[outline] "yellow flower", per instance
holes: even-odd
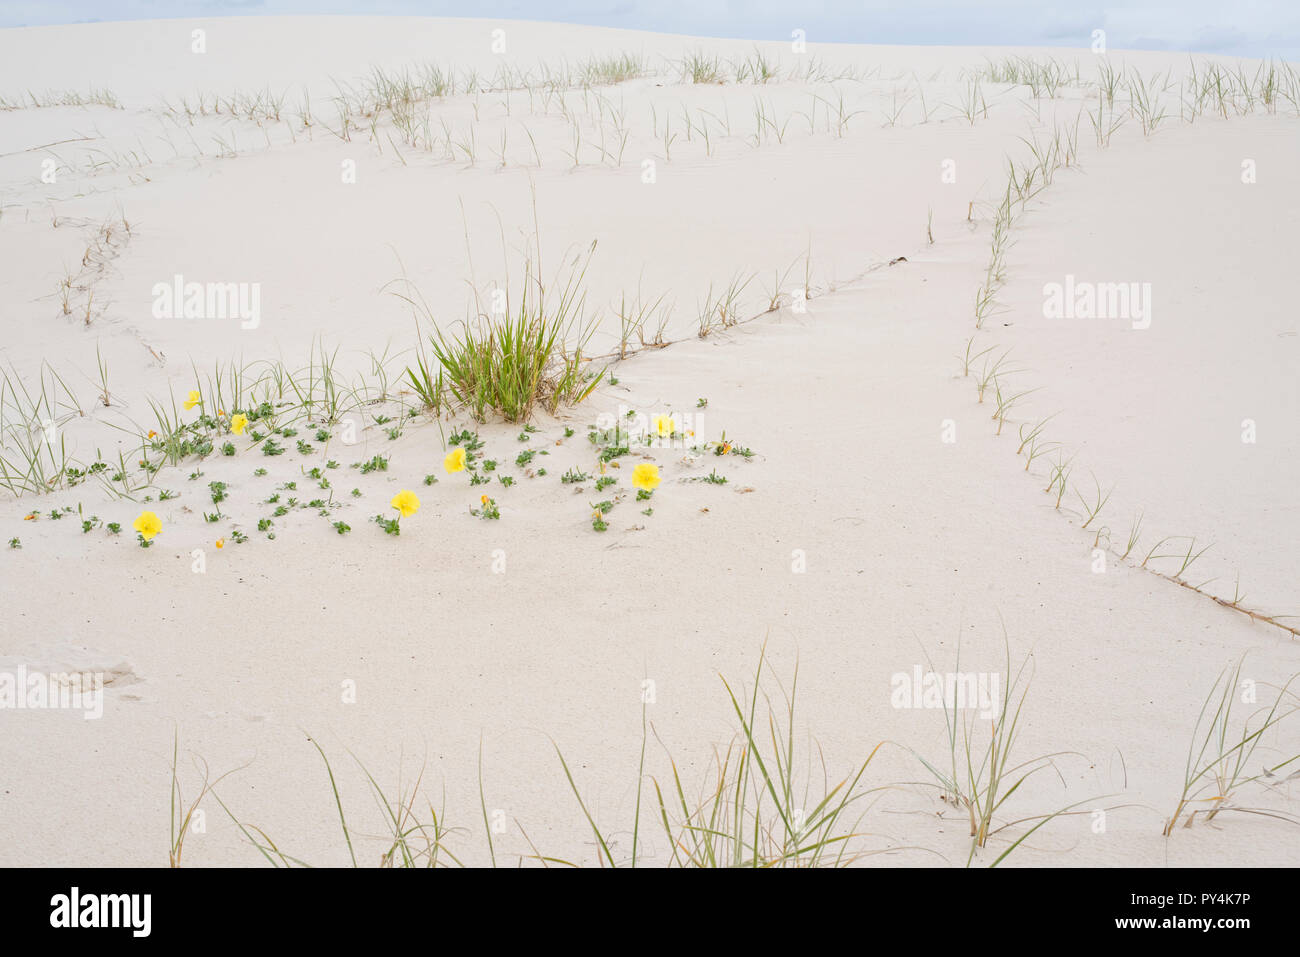
[[[214,546],[218,549],[222,549],[224,546],[224,539],[217,539]]]
[[[444,468],[449,473],[456,473],[464,470],[466,466],[466,450],[462,447],[457,447],[444,458]]]
[[[642,463],[637,465],[633,471],[632,483],[635,488],[650,491],[654,490],[660,482],[660,478],[657,465],[649,463]]]
[[[149,541],[162,531],[162,523],[158,516],[152,511],[145,511],[140,514],[133,524],[133,528],[143,537],[145,541]]]
[[[201,403],[201,396],[199,391],[195,390],[192,390],[188,392],[187,398],[184,403],[184,409],[189,410]]]
[[[390,506],[399,511],[401,517],[407,517],[417,512],[420,506],[420,501],[413,491],[401,490],[390,500]]]
[[[248,424],[248,419],[246,415],[239,413],[234,416],[231,421],[231,429],[232,433],[238,435],[243,434]]]
[[[489,504],[490,500],[487,495],[481,495],[481,504],[485,506]]]
[[[158,433],[151,429],[148,433],[148,439],[152,439],[156,438]]]
[[[656,415],[653,420],[653,425],[660,437],[669,437],[675,432],[676,428],[674,420],[666,416],[660,415]]]
[[[225,414],[224,410],[219,409],[217,413],[219,417],[226,415]]]

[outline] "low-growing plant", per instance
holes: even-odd
[[[1075,802],[1056,811],[1024,817],[1000,824],[995,819],[1005,804],[1029,778],[1054,766],[1054,759],[1073,752],[1055,752],[1023,760],[1015,751],[1021,716],[1032,675],[1031,659],[1028,655],[1013,673],[1008,642],[1001,694],[996,704],[997,711],[988,722],[987,745],[980,744],[968,709],[962,710],[945,698],[942,702],[949,747],[948,761],[943,765],[932,763],[914,751],[917,758],[934,778],[942,800],[965,813],[969,822],[971,844],[967,860],[968,866],[993,835],[1011,826],[1032,821],[1037,822],[1006,848],[992,863],[995,868],[1030,835],[1058,816],[1072,813],[1083,801]],[[953,672],[960,673],[960,643]]]
[[[797,749],[795,723],[798,676],[797,666],[789,691],[777,686],[785,705],[778,707],[764,687],[765,648],[749,696],[721,679],[740,729],[724,753],[716,755],[700,788],[688,788],[670,755],[671,776],[665,782],[651,775],[655,798],[655,815],[671,850],[667,865],[674,867],[845,867],[874,852],[865,845],[866,835],[857,829],[863,814],[854,811],[873,793],[860,784],[880,745],[833,785],[823,758],[821,791],[815,791],[811,772],[804,780],[797,769],[816,760],[811,754],[804,760]],[[555,746],[567,780],[594,835],[602,866],[637,866],[640,852],[641,799],[646,749],[650,727],[643,707],[641,755],[629,858],[615,857],[614,843],[589,810],[566,759]],[[758,701],[763,699],[768,713],[760,718]]]
[[[498,520],[500,516],[499,508],[495,500],[486,495],[482,495],[480,501],[480,508],[470,508],[470,514],[484,520]]]
[[[1232,716],[1241,681],[1244,656],[1236,664],[1220,673],[1201,707],[1189,745],[1182,786],[1176,806],[1165,823],[1163,833],[1168,838],[1186,813],[1185,827],[1190,827],[1200,812],[1208,823],[1222,812],[1235,812],[1282,819],[1300,825],[1300,817],[1274,810],[1236,805],[1233,799],[1244,787],[1276,777],[1278,770],[1300,762],[1300,753],[1293,754],[1276,763],[1263,766],[1258,773],[1249,773],[1256,764],[1256,752],[1266,734],[1300,711],[1300,701],[1290,689],[1300,678],[1300,674],[1294,675],[1280,688],[1271,704],[1257,708],[1238,725]]]
[[[475,287],[476,314],[463,322],[458,333],[448,335],[437,323],[427,303],[407,283],[408,292],[396,292],[433,330],[427,343],[439,368],[436,383],[429,363],[418,357],[416,370],[408,369],[407,378],[427,405],[442,385],[480,421],[490,412],[496,412],[512,423],[526,421],[538,405],[553,413],[561,403],[578,404],[596,388],[605,372],[591,373],[582,352],[594,328],[585,321],[585,276],[596,247],[594,241],[585,255],[569,263],[567,274],[561,273],[549,287],[542,281],[540,261],[525,258],[523,282],[516,288],[506,287],[496,290],[502,297],[502,311],[485,308]]]

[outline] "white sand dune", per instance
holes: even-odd
[[[1190,63],[1183,55],[825,45],[760,47],[781,71],[770,83],[683,84],[672,63],[693,52],[743,60],[755,45],[548,24],[353,18],[253,18],[0,30],[0,97],[109,88],[119,105],[22,106],[0,112],[0,258],[5,264],[0,361],[14,383],[49,382],[61,434],[80,463],[138,461],[153,401],[179,400],[218,364],[283,361],[292,370],[337,347],[339,376],[368,390],[355,445],[301,424],[279,457],[247,448],[163,467],[130,501],[95,479],[43,495],[0,493],[1,570],[0,663],[106,662],[135,681],[109,684],[103,719],[40,709],[0,714],[0,816],[6,864],[156,865],[165,860],[173,736],[182,746],[181,784],[194,796],[206,761],[226,804],[296,857],[319,865],[349,862],[316,740],[330,756],[364,864],[389,846],[355,755],[387,790],[421,786],[456,828],[448,844],[464,862],[485,864],[478,762],[500,862],[540,852],[594,865],[600,855],[555,751],[560,748],[592,814],[628,856],[636,797],[644,680],[654,681],[647,774],[667,782],[667,749],[693,790],[738,728],[723,682],[750,687],[760,651],[786,685],[798,663],[798,740],[815,740],[835,781],[881,746],[863,777],[867,864],[967,863],[967,815],[940,801],[924,764],[950,761],[943,711],[894,707],[890,679],[923,665],[998,674],[1032,654],[1032,678],[1015,747],[1022,758],[1061,753],[1012,798],[976,863],[990,863],[1043,815],[1070,807],[1006,858],[1019,866],[1295,865],[1300,859],[1293,823],[1240,813],[1161,835],[1178,800],[1195,719],[1220,672],[1241,658],[1263,701],[1300,668],[1294,635],[1211,600],[1213,594],[1268,616],[1298,614],[1296,318],[1288,303],[1291,227],[1299,204],[1295,103],[1182,119]],[[546,279],[596,244],[584,281],[591,354],[618,349],[620,298],[662,303],[666,347],[633,354],[581,406],[540,414],[526,443],[517,424],[420,415],[400,378],[426,331],[397,292],[418,293],[446,330],[496,284],[520,282],[524,255],[540,255]],[[356,118],[346,140],[331,97],[380,66],[390,74],[426,61],[492,78],[505,64],[533,72],[534,90],[463,92],[417,105],[433,132],[408,141],[389,115]],[[1017,209],[996,307],[977,330],[974,309],[1011,157],[1076,128],[1078,158]],[[1131,115],[1102,149],[1089,123],[1105,62],[1161,80],[1171,115],[1147,138]],[[1119,318],[1045,319],[1043,286],[1066,279],[1152,285],[1150,328]],[[155,318],[155,284],[185,280],[260,284],[261,320]],[[696,433],[668,448],[632,448],[602,492],[588,427],[630,411],[669,415]],[[541,66],[627,52],[643,55],[653,72],[623,83],[542,95]],[[241,866],[261,859],[215,802],[205,801],[206,830],[186,838],[186,863]],[[468,425],[516,484],[475,487],[442,469],[447,435]],[[1054,95],[975,74],[1011,55],[1080,65]],[[280,116],[185,115],[179,104],[268,89],[285,96]],[[1287,771],[1234,793],[1235,806],[1297,814]],[[398,489],[416,489],[423,505],[394,539],[369,521]],[[697,337],[704,302],[749,276],[730,327]],[[1295,754],[1295,725],[1283,723],[1250,760],[1250,776]],[[1177,583],[1182,558],[1141,559],[1160,540],[1214,544]],[[637,462],[657,462],[664,478],[644,516],[628,477]],[[1018,431],[1052,414],[1042,440],[1060,444],[1025,467]],[[277,505],[321,497],[312,467],[331,480],[336,509],[292,508],[259,533]],[[165,529],[149,549],[136,548],[130,524],[143,507],[157,510]],[[645,797],[642,860],[670,862]],[[1074,463],[1067,496],[1043,493],[1058,453]],[[1025,393],[996,435],[994,388]],[[1113,496],[1095,521],[1082,512],[1095,477]],[[227,483],[220,522],[205,522],[211,481]],[[2,424],[10,444],[27,432],[12,395]],[[689,451],[724,435],[753,457]],[[979,402],[975,381],[1005,352],[1003,374]],[[592,530],[591,502],[615,500],[606,533]],[[499,522],[470,517],[485,491],[501,506]],[[100,361],[108,365],[109,404],[98,401]],[[189,52],[196,28],[207,29],[208,53]],[[297,110],[306,89],[315,119],[308,130]],[[1139,509],[1140,545],[1121,559]],[[381,454],[387,471],[352,469]],[[499,25],[509,53],[489,48]]]

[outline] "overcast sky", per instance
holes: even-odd
[[[548,20],[688,34],[763,39],[788,39],[792,28],[804,28],[810,41],[1085,47],[1094,28],[1107,31],[1107,47],[1184,50],[1243,56],[1300,59],[1300,3],[1295,0],[1137,0],[1118,3],[1094,3],[1089,0],[903,0],[897,3],[874,0],[506,0],[181,0],[0,0],[0,26],[37,25],[113,20],[229,15],[390,14]]]

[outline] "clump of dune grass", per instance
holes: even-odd
[[[747,276],[741,271],[736,272],[726,287],[715,294],[712,283],[704,300],[699,308],[697,337],[705,338],[714,331],[733,327],[741,321],[739,309],[742,295],[754,278],[753,273]]]
[[[1003,365],[1012,350],[1008,349],[997,357],[986,356],[979,376],[976,383],[978,401],[982,404],[989,386],[995,384],[1001,375],[1009,375],[1019,370],[1011,369],[1004,369]],[[980,355],[990,351],[985,349]]]
[[[213,779],[207,765],[200,758],[195,758],[195,763],[201,775],[201,782],[197,796],[192,801],[185,801],[178,771],[179,734],[175,732],[171,768],[171,780],[169,842],[168,860],[171,868],[181,867],[186,837],[195,822],[195,815],[199,813],[202,802],[210,794],[216,799],[215,788],[223,779],[243,768],[234,768]]]
[[[618,359],[625,359],[634,349],[630,349],[634,334],[642,347],[663,345],[663,332],[669,316],[670,307],[665,306],[666,293],[660,294],[655,300],[645,301],[639,287],[635,296],[629,299],[626,293],[622,294],[618,305],[614,310],[619,320],[620,331],[619,336]],[[647,339],[647,326],[653,317],[659,317],[656,327]]]
[[[1010,56],[999,60],[988,60],[985,67],[978,74],[991,82],[1027,86],[1033,98],[1056,98],[1062,86],[1081,85],[1077,60],[1071,65],[1054,58],[1041,59],[1025,56]]]
[[[1055,417],[1056,412],[1034,423],[1022,423],[1019,427],[1020,444],[1017,449],[1017,455],[1025,454],[1026,458],[1025,470],[1028,470],[1034,459],[1047,452],[1059,447],[1059,443],[1045,441],[1041,435],[1047,424]]]
[[[777,78],[779,74],[779,63],[768,59],[756,45],[753,54],[731,64],[735,82],[742,83],[748,82],[758,85],[766,84]]]
[[[790,124],[793,119],[793,112],[782,120],[778,108],[770,101],[766,104],[759,98],[755,96],[754,103],[755,132],[751,139],[756,148],[762,146],[765,140],[769,141],[774,138],[778,144],[783,144]]]
[[[617,84],[641,77],[650,71],[644,57],[638,54],[624,53],[619,55],[603,56],[593,56],[580,65],[581,82],[592,86]]]
[[[783,271],[773,269],[773,280],[770,287],[764,285],[763,296],[766,303],[765,312],[775,312],[783,305],[792,301],[794,297],[786,291],[787,281],[790,275],[799,264],[798,257]],[[796,290],[803,299],[808,298],[806,281],[804,288]]]
[[[1002,688],[995,715],[988,721],[973,719],[988,728],[974,726],[967,710],[961,713],[945,699],[943,709],[949,747],[947,762],[931,762],[913,750],[912,752],[934,779],[942,800],[968,816],[971,843],[967,861],[968,866],[995,835],[1010,827],[1033,822],[1031,826],[997,856],[990,866],[997,866],[1033,833],[1057,817],[1074,814],[1083,801],[1074,802],[1056,810],[1000,821],[1007,801],[1031,778],[1046,770],[1057,772],[1054,759],[1068,755],[1081,756],[1076,752],[1063,751],[1022,758],[1016,747],[1022,712],[1032,677],[1032,656],[1027,656],[1013,673],[1009,647],[1007,643]],[[960,673],[960,643],[953,671]]]
[[[995,412],[991,418],[999,423],[995,434],[1000,435],[1005,424],[1007,415],[1023,397],[1037,391],[1036,389],[1028,389],[1017,392],[1003,391],[1000,377],[994,377],[994,388]]]
[[[1087,115],[1094,131],[1097,144],[1099,148],[1107,148],[1114,133],[1120,129],[1125,121],[1123,116],[1116,116],[1113,102],[1105,98],[1099,97],[1095,115],[1090,110]]]
[[[584,351],[596,327],[587,320],[585,279],[597,242],[567,260],[551,281],[543,281],[540,234],[534,190],[534,248],[524,256],[524,276],[517,286],[511,282],[507,257],[505,282],[491,289],[486,301],[473,279],[472,256],[470,284],[474,295],[473,312],[451,332],[441,328],[430,305],[405,277],[394,294],[411,307],[418,326],[429,325],[428,353],[420,346],[414,370],[408,366],[404,376],[427,408],[436,409],[448,403],[445,392],[481,422],[492,412],[511,422],[526,422],[539,406],[552,413],[562,404],[577,404],[586,399],[602,380],[606,370],[594,371]]]
[[[1300,678],[1300,674],[1292,676],[1278,692],[1271,705],[1258,707],[1238,724],[1233,717],[1233,709],[1242,686],[1243,656],[1236,665],[1220,673],[1201,707],[1189,745],[1183,781],[1177,803],[1162,832],[1169,837],[1181,819],[1184,827],[1190,827],[1199,813],[1208,822],[1224,811],[1270,817],[1300,825],[1300,817],[1271,809],[1238,805],[1232,800],[1245,787],[1259,783],[1271,786],[1281,770],[1300,762],[1300,752],[1271,764],[1255,758],[1264,738],[1282,722],[1300,711],[1300,699],[1290,689]]]
[[[1090,498],[1085,498],[1081,492],[1076,488],[1076,495],[1079,499],[1085,514],[1086,519],[1081,527],[1085,530],[1095,520],[1109,500],[1114,490],[1114,486],[1103,492],[1100,483],[1093,474],[1094,492]]]
[[[421,342],[417,348],[414,368],[408,366],[405,371],[407,383],[414,391],[425,411],[437,416],[445,404],[446,386],[442,369],[435,361],[429,358]]]
[[[700,51],[694,51],[687,54],[678,64],[680,82],[695,84],[720,84],[725,82],[725,75],[721,61],[715,56],[710,56]]]
[[[829,98],[815,95],[814,102],[821,102],[826,108],[828,131],[833,131],[837,138],[843,138],[853,117],[864,112],[863,110],[854,110],[848,109],[842,92],[835,90],[836,100],[832,103]]]
[[[7,371],[0,368],[0,485],[16,497],[26,493],[42,494],[76,482],[78,470],[69,452],[63,426],[71,420],[86,414],[75,394],[62,376],[47,363],[42,363],[35,384],[30,385],[11,367]]]
[[[976,360],[986,355],[993,350],[996,346],[990,346],[978,351],[972,352],[975,342],[975,336],[970,336],[967,341],[964,354],[958,356],[962,363],[962,377],[968,377],[970,373],[972,363]]]
[[[764,650],[748,696],[722,681],[740,730],[724,751],[715,750],[711,766],[696,789],[685,784],[670,754],[671,778],[650,777],[655,796],[654,814],[670,849],[666,865],[673,867],[835,867],[848,865],[874,852],[865,846],[858,806],[871,792],[860,785],[879,743],[861,764],[833,780],[819,750],[821,788],[813,789],[813,774],[803,775],[796,769],[813,756],[800,754],[795,737],[797,666],[788,692],[778,684],[779,702],[763,690]],[[640,825],[646,745],[649,732],[643,708],[643,738],[631,845],[625,857],[591,814],[563,754],[555,747],[567,780],[596,840],[601,867],[636,866],[641,859]]]
[[[85,93],[73,90],[64,90],[36,92],[29,89],[24,95],[12,99],[0,96],[0,110],[13,110],[25,108],[47,108],[63,106],[85,107],[95,105],[116,109],[123,109],[122,105],[116,94],[105,88],[92,87]]]
[[[433,327],[427,341],[432,357],[418,356],[415,369],[408,367],[405,375],[427,406],[437,405],[444,389],[481,422],[492,412],[511,422],[527,421],[539,406],[553,413],[561,403],[578,404],[595,389],[605,374],[591,371],[582,351],[593,330],[585,324],[585,275],[596,243],[591,244],[586,257],[571,261],[569,271],[547,289],[532,258],[526,260],[523,279],[518,287],[498,289],[501,311],[480,310],[449,333],[437,325],[425,300],[398,293]]]
[[[454,830],[446,825],[443,813],[422,796],[423,767],[409,788],[399,782],[395,793],[388,793],[354,754],[354,760],[366,781],[384,824],[385,833],[379,837],[381,851],[373,861],[380,868],[402,868],[464,866],[448,848],[448,841]],[[216,793],[215,783],[207,789],[243,835],[272,867],[310,866],[304,861],[281,850],[262,829],[242,822]],[[307,738],[320,755],[325,767],[342,835],[352,867],[362,866],[353,829],[349,827],[333,766],[324,751],[314,739]]]
[[[987,119],[988,105],[980,84],[980,78],[976,76],[968,82],[961,100],[956,104],[950,106],[956,113],[966,119],[969,125],[973,126],[978,118]]]

